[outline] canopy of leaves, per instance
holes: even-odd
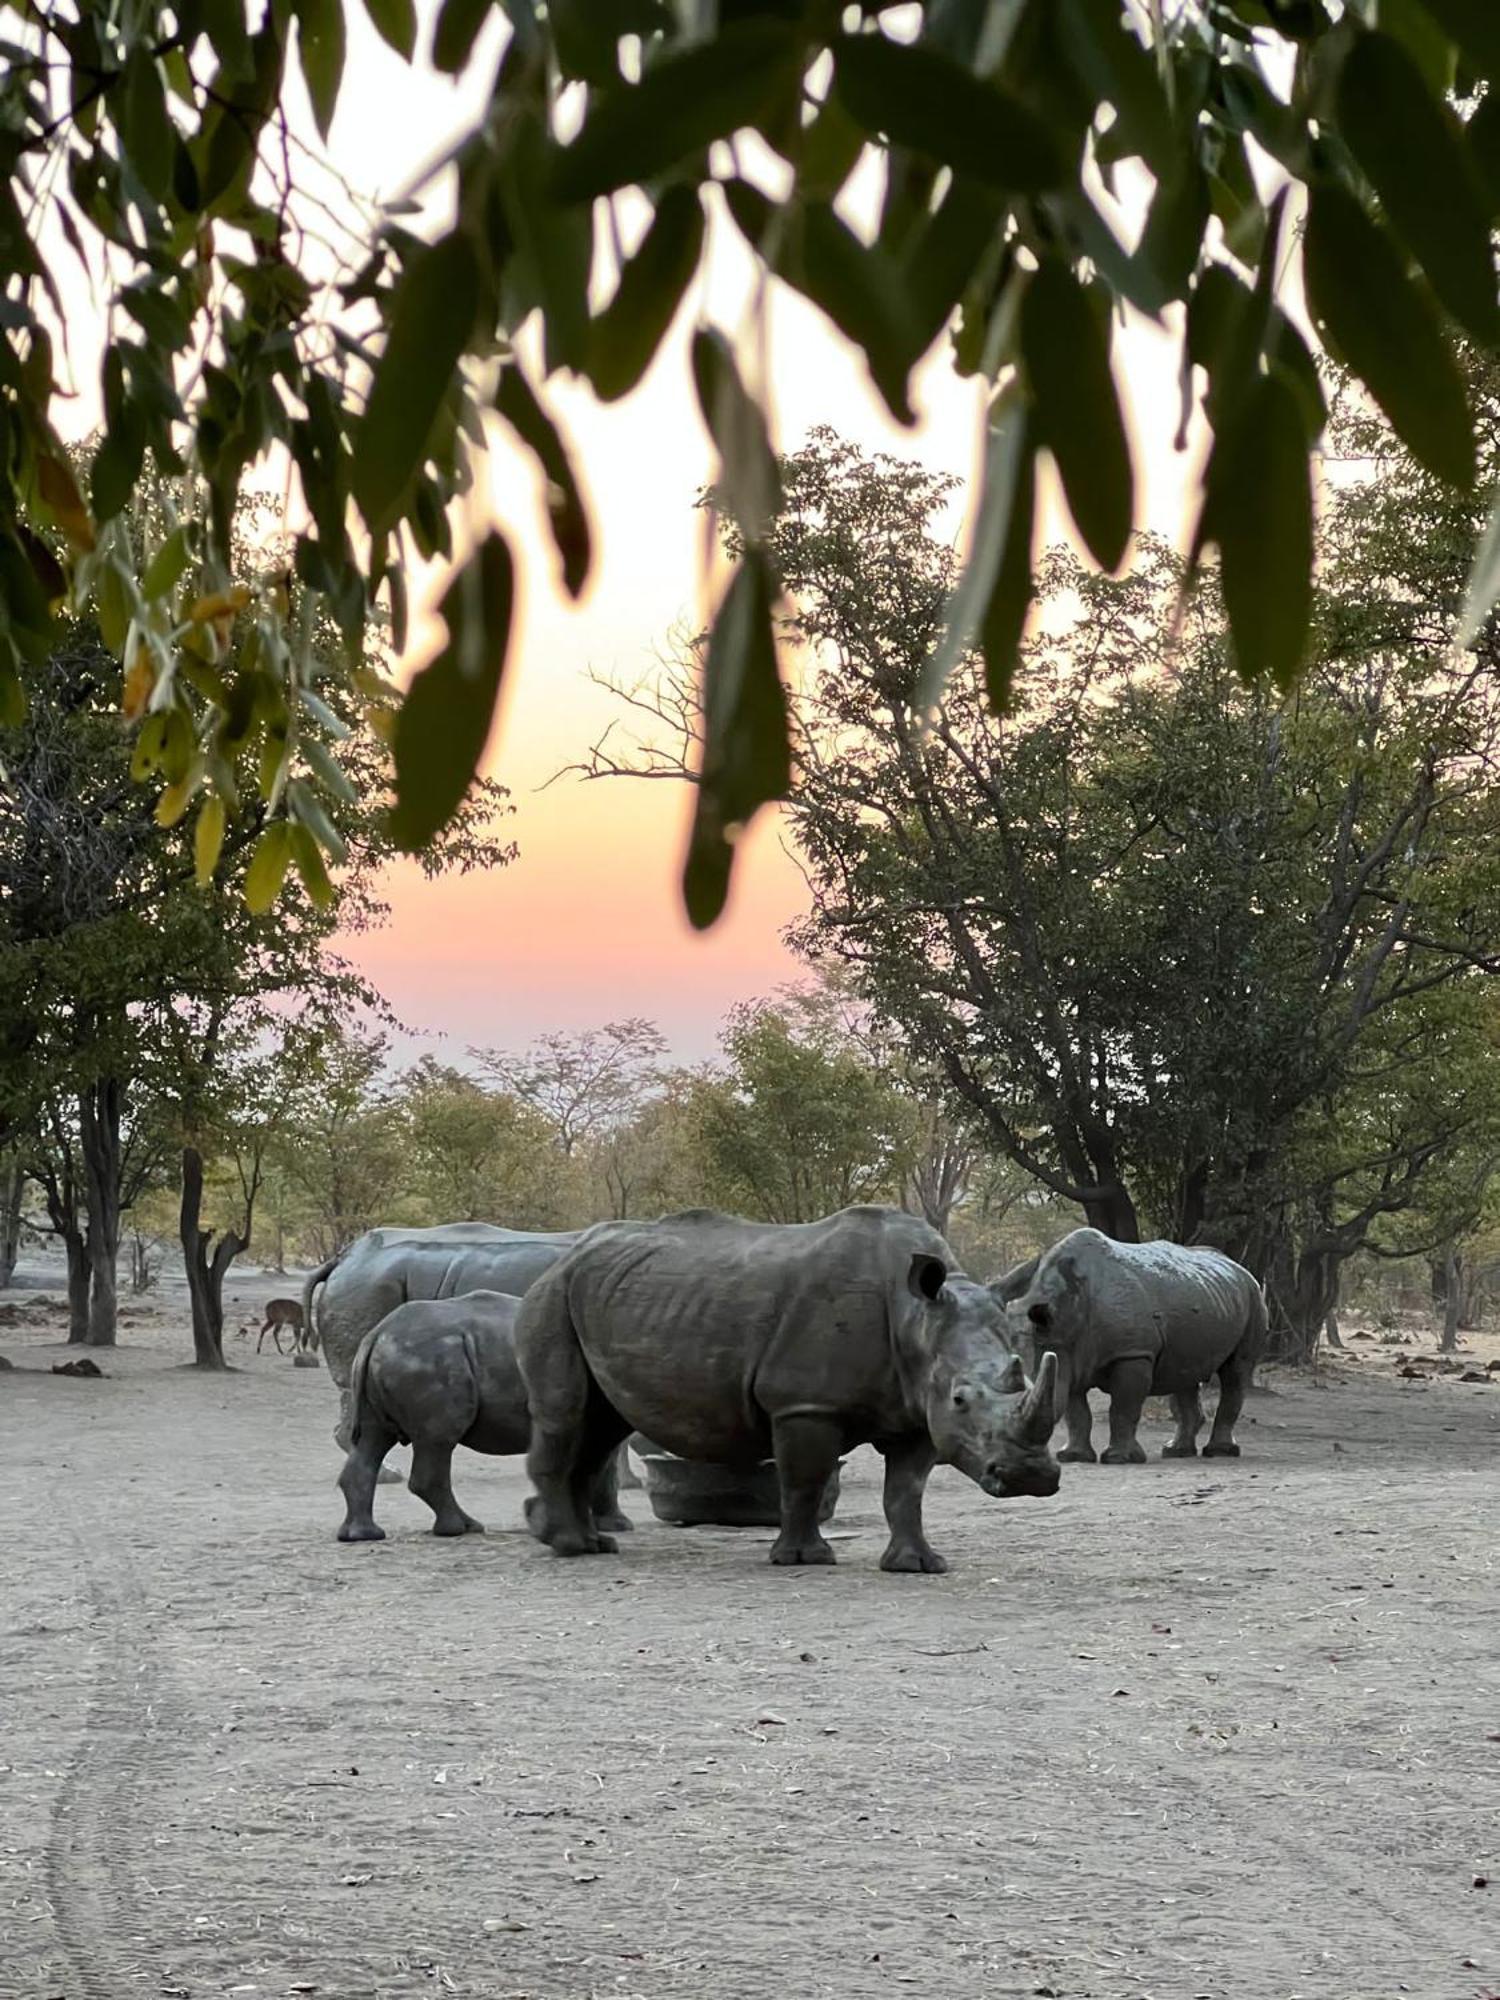
[[[325,140],[339,104],[351,20],[343,0],[176,0],[172,6],[2,2],[0,21],[0,713],[17,711],[21,660],[48,651],[56,605],[105,590],[147,731],[178,721],[228,810],[213,752],[258,703],[299,715],[311,690],[303,596],[325,604],[351,641],[382,599],[401,647],[411,557],[459,557],[444,650],[414,686],[402,728],[397,829],[419,843],[452,811],[482,752],[512,627],[513,567],[503,523],[467,555],[455,545],[451,507],[471,487],[487,424],[504,424],[538,460],[564,589],[584,588],[594,545],[579,479],[546,405],[544,378],[566,370],[611,400],[638,382],[671,325],[716,228],[734,227],[764,271],[800,292],[859,350],[891,414],[909,423],[912,370],[947,335],[954,367],[999,387],[971,558],[927,641],[925,693],[977,639],[995,699],[1008,689],[1031,592],[1034,468],[1040,453],[1056,464],[1081,544],[1107,570],[1128,559],[1137,483],[1110,350],[1117,303],[1155,320],[1182,305],[1184,417],[1202,400],[1211,430],[1193,557],[1216,545],[1238,669],[1286,685],[1306,652],[1312,543],[1310,459],[1326,418],[1317,370],[1277,296],[1298,256],[1317,338],[1365,384],[1418,462],[1461,490],[1475,479],[1474,427],[1449,328],[1490,344],[1500,330],[1490,232],[1500,200],[1500,46],[1486,5],[1426,0],[1189,0],[1169,8],[1096,0],[931,0],[897,11],[876,0],[727,0],[716,8],[503,0],[508,31],[482,112],[433,172],[446,219],[428,236],[410,202],[376,211],[338,185],[287,113],[294,68]],[[716,328],[693,339],[693,383],[739,533],[738,558],[705,654],[703,778],[684,891],[697,923],[722,907],[737,828],[788,783],[787,720],[771,624],[780,574],[766,532],[776,500],[765,416]],[[110,315],[101,389],[107,431],[85,493],[57,441],[66,312],[57,269],[75,258]],[[225,600],[236,492],[268,454],[287,466],[296,501],[293,592],[272,576]],[[449,74],[468,68],[492,8],[483,0],[443,0],[428,53]],[[161,538],[129,521],[128,499],[147,457],[184,484],[181,519]],[[1500,587],[1500,527],[1482,544],[1463,617],[1472,638]],[[418,17],[409,6],[365,0],[371,26],[404,61],[415,57]],[[878,156],[878,212],[856,228],[840,200],[866,157]],[[216,620],[250,615],[261,634],[256,657],[221,662]],[[1288,193],[1308,205],[1305,236],[1286,227]],[[276,889],[279,836],[255,892]],[[64,537],[60,563],[36,528]]]

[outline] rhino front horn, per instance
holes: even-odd
[[[1033,1383],[1023,1403],[1021,1417],[1023,1430],[1040,1442],[1045,1442],[1055,1425],[1054,1396],[1057,1367],[1056,1353],[1049,1350],[1042,1357]]]

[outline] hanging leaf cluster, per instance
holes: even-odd
[[[0,1],[0,721],[18,713],[21,659],[46,648],[59,608],[98,602],[149,768],[167,776],[174,817],[205,789],[204,860],[236,806],[220,775],[240,729],[266,729],[265,797],[289,826],[270,840],[252,886],[258,901],[320,868],[316,772],[292,795],[287,762],[313,690],[299,598],[322,599],[351,646],[376,616],[405,644],[405,575],[413,559],[452,559],[445,649],[416,681],[395,729],[397,837],[417,848],[452,814],[482,755],[506,662],[516,577],[505,521],[457,538],[454,523],[491,425],[506,426],[536,461],[563,589],[584,591],[598,540],[572,453],[548,409],[547,378],[567,373],[613,402],[641,382],[694,286],[711,224],[740,233],[764,272],[798,291],[854,346],[891,415],[910,424],[912,371],[945,340],[955,368],[994,385],[972,550],[926,681],[930,699],[967,648],[981,647],[993,700],[1004,704],[1031,602],[1038,463],[1054,465],[1082,548],[1111,573],[1130,560],[1139,447],[1123,416],[1112,344],[1121,304],[1181,329],[1184,418],[1202,405],[1210,434],[1192,553],[1216,552],[1241,671],[1288,685],[1307,643],[1313,537],[1313,458],[1326,416],[1316,345],[1359,380],[1419,462],[1459,489],[1475,482],[1474,426],[1452,341],[1500,338],[1493,232],[1500,201],[1500,10],[1472,0],[929,0],[897,11],[875,0],[722,0],[715,9],[647,0],[497,0],[505,28],[484,114],[435,171],[437,227],[413,204],[334,203],[346,241],[334,257],[308,203],[300,104],[334,160],[349,35],[373,30],[405,62],[419,55],[413,0],[127,0]],[[691,343],[693,390],[720,460],[716,491],[734,516],[736,560],[705,648],[704,754],[683,890],[697,924],[723,907],[737,829],[792,781],[765,530],[779,501],[763,399],[725,333],[700,325]],[[230,526],[246,477],[265,462],[289,465],[298,511],[293,577],[228,604]],[[86,482],[76,477],[56,428],[79,284],[108,309],[101,441]],[[495,0],[441,0],[421,54],[452,75],[475,63]],[[155,541],[131,508],[147,459],[181,491],[179,515]],[[1483,536],[1460,636],[1477,633],[1500,590],[1500,523]],[[844,195],[872,153],[880,190],[873,228]],[[1315,345],[1287,308],[1298,266]],[[256,645],[228,644],[224,620],[252,619]]]

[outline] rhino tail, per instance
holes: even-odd
[[[1265,1287],[1259,1283],[1253,1283],[1245,1328],[1240,1345],[1240,1351],[1247,1366],[1253,1369],[1266,1350],[1269,1340],[1269,1314]]]
[[[364,1336],[356,1353],[351,1369],[348,1390],[350,1417],[350,1449],[359,1443],[362,1419],[366,1403],[368,1366],[371,1353],[380,1330],[377,1325]]]
[[[302,1294],[303,1325],[308,1345],[315,1349],[321,1346],[321,1329],[314,1316],[314,1302],[316,1292],[329,1278],[341,1260],[341,1251],[315,1269],[304,1282]]]

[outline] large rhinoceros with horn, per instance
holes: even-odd
[[[303,1286],[304,1325],[316,1329],[330,1373],[342,1396],[335,1437],[346,1452],[350,1443],[350,1373],[363,1337],[398,1306],[410,1300],[444,1299],[483,1289],[520,1296],[577,1243],[580,1234],[527,1232],[479,1223],[464,1223],[422,1228],[374,1228],[357,1239],[347,1250],[314,1271]],[[322,1295],[314,1321],[314,1297],[321,1285]]]
[[[1045,1443],[1052,1429],[1052,1358],[1044,1358],[1033,1386],[1005,1342],[1003,1316],[985,1287],[962,1275],[944,1238],[903,1211],[865,1205],[810,1224],[769,1226],[702,1209],[643,1223],[601,1223],[530,1289],[517,1320],[516,1350],[532,1418],[533,1530],[561,1556],[614,1550],[590,1519],[589,1497],[599,1468],[626,1434],[636,1429],[683,1458],[740,1466],[776,1459],[781,1493],[781,1532],[770,1553],[773,1564],[831,1563],[835,1557],[818,1526],[819,1501],[842,1452],[867,1441],[886,1458],[884,1505],[891,1536],[880,1566],[893,1571],[940,1571],[947,1566],[923,1534],[922,1500],[934,1463],[952,1463],[993,1496],[1053,1494],[1060,1476]]]
[[[1267,1319],[1263,1290],[1248,1271],[1219,1251],[1164,1242],[1121,1243],[1091,1228],[1080,1228],[990,1285],[1006,1314],[1012,1340],[1024,1358],[1044,1348],[1057,1353],[1057,1414],[1067,1420],[1068,1444],[1057,1456],[1064,1461],[1094,1461],[1088,1391],[1103,1388],[1110,1397],[1110,1442],[1102,1455],[1104,1463],[1141,1463],[1146,1456],[1135,1435],[1146,1396],[1169,1396],[1178,1428],[1163,1457],[1192,1457],[1204,1419],[1198,1389],[1217,1373],[1220,1395],[1204,1456],[1239,1456],[1233,1431],[1266,1339]]]

